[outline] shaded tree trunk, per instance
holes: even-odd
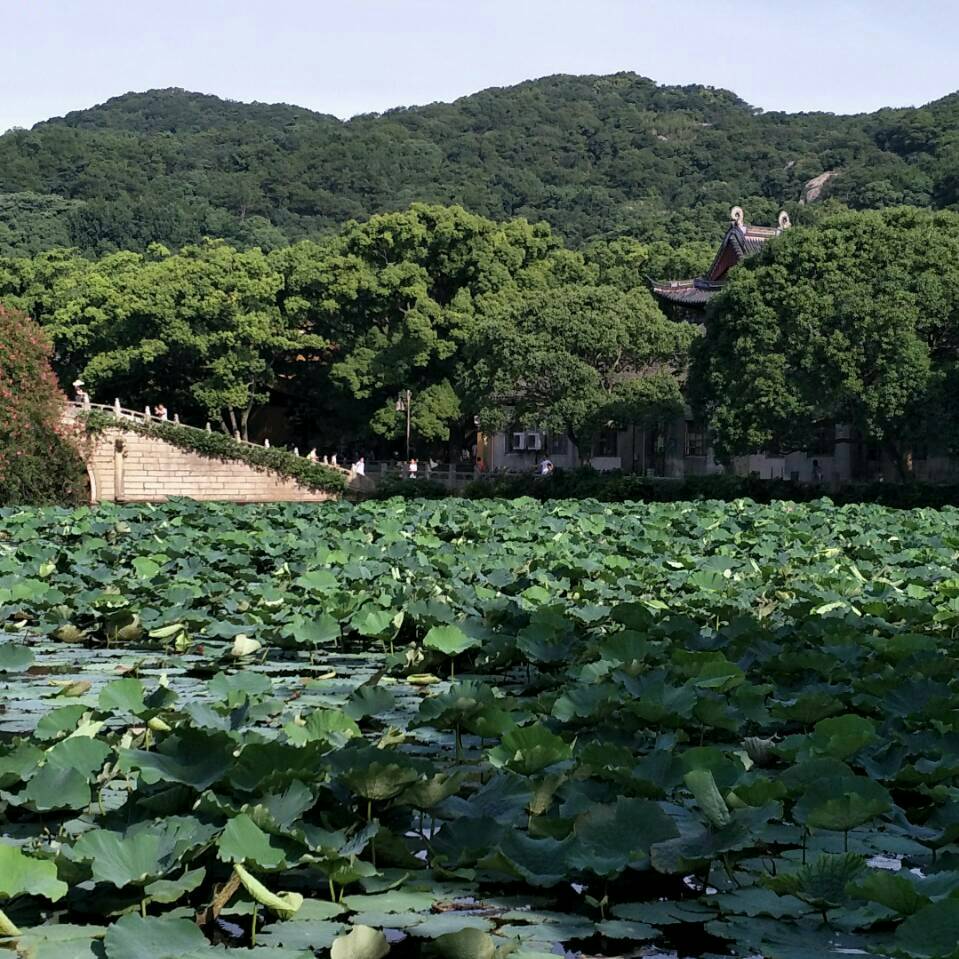
[[[911,449],[905,449],[894,441],[886,439],[883,447],[893,463],[897,477],[902,482],[911,482],[914,478],[912,455]]]

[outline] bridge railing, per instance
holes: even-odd
[[[369,461],[366,465],[366,476],[374,480],[381,479],[426,480],[441,483],[453,491],[470,483],[488,478],[491,474],[478,470],[473,463],[441,463],[431,467],[428,462],[420,462],[415,473],[411,473],[407,464],[388,461]]]
[[[100,411],[110,414],[119,420],[131,420],[146,424],[155,423],[168,423],[184,429],[208,433],[214,432],[211,425],[208,421],[204,427],[198,427],[180,422],[179,416],[175,413],[171,419],[166,415],[157,416],[148,406],[141,411],[123,407],[117,398],[113,405],[92,402],[87,396],[82,400],[68,402],[74,417],[80,412]],[[311,457],[306,457],[330,469],[352,476],[354,471],[338,464],[318,460]],[[269,440],[265,439],[262,445],[242,438],[238,432],[232,438],[237,444],[260,448],[271,448]],[[297,447],[287,451],[297,456],[301,455]]]

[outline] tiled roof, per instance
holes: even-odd
[[[784,213],[780,214],[778,227],[755,226],[743,222],[741,208],[735,207],[732,212],[733,221],[728,228],[713,262],[705,275],[693,279],[658,281],[650,281],[653,293],[666,301],[689,306],[702,306],[721,288],[729,269],[744,258],[758,251],[770,239],[779,235],[789,227],[789,217]]]
[[[689,305],[703,305],[722,287],[720,285],[701,278],[687,280],[673,281],[651,281],[652,290],[657,296],[674,303]]]

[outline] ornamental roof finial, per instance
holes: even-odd
[[[733,206],[730,212],[730,216],[733,223],[742,228],[744,224],[744,212],[741,206]]]

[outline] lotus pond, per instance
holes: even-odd
[[[568,955],[805,957],[866,953],[891,957],[954,957],[959,936],[959,512],[747,502],[651,504],[448,500],[247,507],[186,503],[73,511],[0,509],[0,946],[37,959],[235,959],[383,959],[430,955],[452,959],[532,959]]]

